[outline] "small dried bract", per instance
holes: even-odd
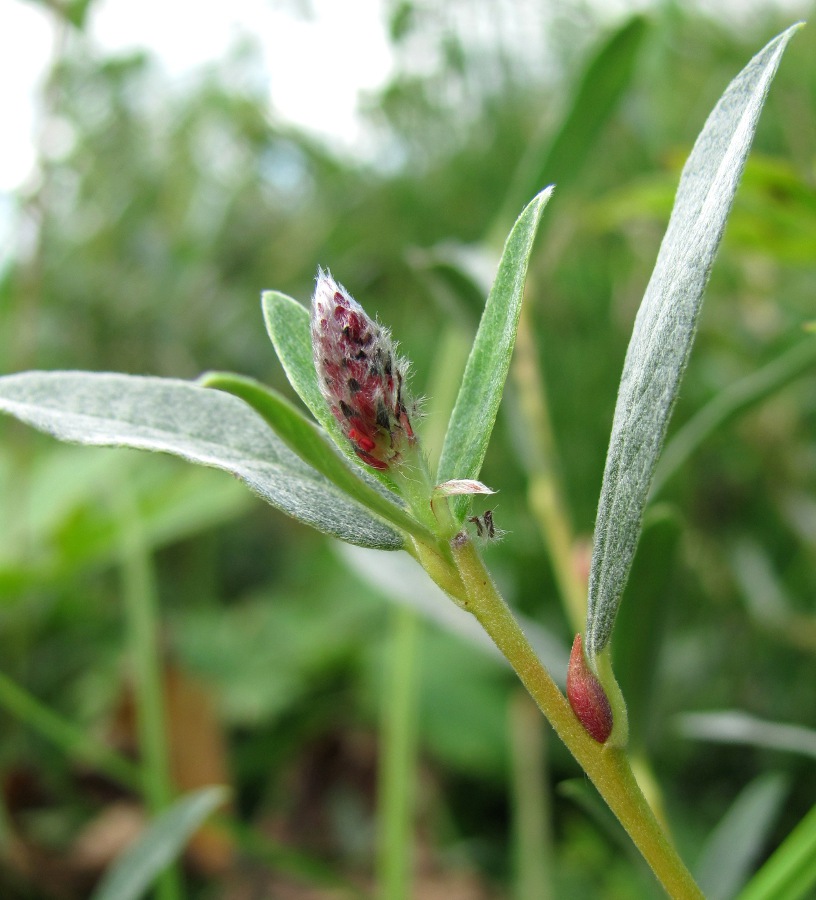
[[[385,470],[400,463],[404,450],[417,441],[409,417],[405,394],[406,361],[397,356],[389,331],[370,318],[349,293],[327,273],[319,269],[311,312],[311,330],[314,359],[321,391],[341,429],[360,458],[375,469]]]
[[[479,481],[471,479],[453,479],[436,485],[433,490],[432,494],[433,498],[459,495],[492,494],[497,493]]]

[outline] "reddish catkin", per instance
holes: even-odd
[[[359,457],[374,469],[385,470],[400,463],[402,451],[416,440],[409,418],[405,397],[406,362],[396,355],[389,331],[370,318],[345,289],[333,279],[330,273],[318,270],[311,312],[311,330],[313,353],[320,389],[341,429]]]

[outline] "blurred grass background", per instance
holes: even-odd
[[[397,65],[391,82],[365,103],[384,152],[364,164],[271,117],[251,41],[188,81],[183,91],[171,88],[149,55],[102,56],[82,34],[88,2],[52,6],[64,29],[45,90],[38,177],[16,197],[14,253],[0,275],[0,367],[109,370],[193,378],[208,369],[235,369],[291,394],[261,324],[259,291],[274,287],[307,303],[317,265],[328,266],[367,309],[389,325],[413,364],[413,390],[443,404],[463,363],[456,336],[473,334],[483,299],[456,259],[488,271],[522,204],[549,181],[560,185],[546,213],[528,281],[528,317],[546,392],[567,505],[578,536],[590,539],[619,376],[631,326],[659,246],[683,160],[727,81],[792,18],[760,5],[738,28],[677,3],[610,25],[582,2],[559,4],[546,65],[529,66],[511,44],[471,45],[432,5],[393,0],[387,7]],[[191,897],[345,897],[338,877],[369,891],[376,834],[377,747],[389,661],[391,600],[326,540],[263,505],[225,476],[161,457],[64,447],[5,420],[0,433],[0,673],[98,741],[135,755],[129,644],[121,569],[121,494],[131,497],[154,565],[177,784],[228,781],[237,819],[248,828],[187,859]],[[711,832],[747,784],[772,771],[780,786],[756,825],[754,866],[788,833],[816,799],[814,768],[816,613],[816,393],[811,349],[816,289],[816,38],[810,25],[791,44],[771,92],[708,292],[697,342],[670,434],[761,368],[783,359],[780,378],[712,432],[662,487],[655,522],[645,535],[616,634],[616,665],[630,708],[635,742],[659,781],[671,826],[684,858],[702,866]],[[427,621],[417,634],[416,894],[467,898],[525,896],[518,869],[517,799],[540,786],[552,897],[659,897],[648,875],[581,785],[577,766],[524,708],[512,675],[478,648]],[[55,745],[4,689],[0,717],[0,894],[14,898],[84,897],[106,857],[93,826],[110,835],[112,809],[139,817],[139,801],[96,765]],[[507,537],[485,552],[507,599],[566,648],[573,637],[527,496],[526,439],[516,386],[508,391],[482,476],[499,491],[494,518]],[[745,741],[693,733],[678,714],[728,709],[753,716]],[[804,725],[783,747],[767,745],[760,721]],[[410,62],[428,52],[438,65],[419,74]],[[490,20],[489,2],[468,0],[475,14]],[[342,53],[314,77],[329,78]],[[429,441],[440,424],[425,420]]]

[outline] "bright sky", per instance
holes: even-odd
[[[221,59],[242,36],[250,35],[262,49],[274,111],[283,118],[325,136],[331,136],[350,150],[360,146],[361,135],[356,109],[360,91],[369,91],[387,82],[393,63],[385,28],[385,0],[189,0],[100,0],[92,5],[90,35],[107,53],[148,48],[171,77],[181,78],[197,66]],[[53,53],[52,17],[40,5],[24,0],[0,0],[0,121],[3,135],[0,144],[0,223],[3,218],[4,194],[22,185],[33,170],[38,90]],[[796,11],[808,6],[805,0],[696,0],[697,5],[724,17],[747,18],[768,2],[787,7],[795,21]],[[607,17],[615,18],[636,7],[648,6],[651,0],[592,0]],[[305,22],[293,12],[300,5],[313,11],[313,19]],[[466,4],[452,2],[445,9],[466,10]]]
[[[0,16],[0,122],[4,123],[2,141],[0,145],[0,191],[11,189],[20,183],[30,169],[32,158],[32,133],[34,125],[34,87],[50,52],[51,36],[46,16],[32,6],[25,6],[15,0],[11,5],[6,4]]]
[[[89,31],[95,42],[111,53],[148,47],[171,77],[181,77],[199,65],[221,59],[242,36],[251,35],[262,48],[274,109],[281,117],[322,134],[344,136],[347,146],[352,146],[359,135],[355,113],[359,92],[375,88],[387,81],[393,62],[386,34],[382,0],[310,0],[315,20],[306,22],[286,10],[295,5],[264,0],[231,0],[206,4],[195,0],[103,0],[95,4]],[[26,180],[33,167],[37,93],[53,51],[52,17],[39,6],[20,0],[2,0],[0,15],[0,120],[3,124],[3,138],[0,142],[0,192],[13,190]]]

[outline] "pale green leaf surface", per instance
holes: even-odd
[[[718,710],[683,714],[676,718],[677,732],[684,737],[720,743],[735,744],[797,754],[816,759],[816,730],[801,725],[769,721],[755,717],[738,710]]]
[[[304,416],[284,398],[269,388],[249,378],[227,373],[209,373],[199,381],[204,386],[226,391],[242,399],[264,418],[286,445],[348,495],[391,523],[428,544],[435,544],[435,537],[401,506],[395,495],[391,498],[386,496],[385,489],[375,482],[362,480],[366,477],[358,465],[352,470],[322,429]]]
[[[170,453],[191,461],[231,472],[272,505],[323,532],[363,546],[394,550],[402,545],[400,535],[355,503],[288,449],[255,412],[235,397],[178,380],[104,373],[64,372],[29,372],[0,377],[0,409],[25,422],[64,441],[103,446],[123,446]]]
[[[549,187],[537,195],[522,212],[508,237],[494,282],[486,303],[448,428],[440,460],[437,482],[456,479],[477,479],[483,462],[503,391],[516,335],[528,264],[540,217],[553,189]],[[466,497],[458,497],[451,504],[459,521],[464,518],[470,500]]]
[[[339,429],[331,429],[329,421],[333,419],[319,388],[313,357],[310,329],[310,312],[293,298],[276,291],[264,291],[262,295],[262,310],[267,331],[289,381],[293,388],[318,421],[329,431],[339,434]]]
[[[138,840],[122,854],[108,871],[92,896],[92,900],[137,900],[144,895],[155,879],[182,851],[190,838],[212,812],[226,799],[227,791],[224,787],[210,786],[183,796],[152,822]]]
[[[763,848],[778,816],[788,790],[788,781],[782,774],[771,772],[760,776],[744,788],[708,838],[695,868],[696,879],[708,900],[730,900],[744,883]]]
[[[764,101],[783,52],[798,26],[792,27],[770,42],[730,84],[708,119],[683,170],[667,232],[636,320],[623,368],[597,514],[590,580],[585,645],[591,659],[607,646],[639,538],[643,513],[657,460],[692,344],[703,294]]]

